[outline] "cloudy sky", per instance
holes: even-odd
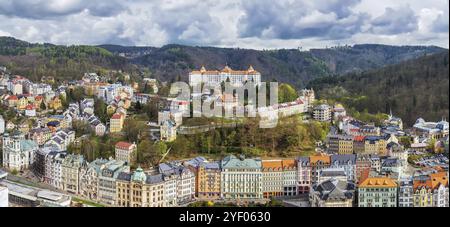
[[[253,48],[258,49],[285,48],[296,48],[300,46],[305,49],[319,47],[333,46],[339,44],[376,43],[402,45],[436,45],[448,48],[449,42],[449,0],[280,0],[105,0],[0,0],[0,36],[11,36],[31,42],[48,42],[58,44],[110,44],[152,46],[160,46],[171,43],[206,46]]]

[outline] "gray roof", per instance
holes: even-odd
[[[331,158],[331,163],[334,164],[342,165],[346,165],[350,162],[355,165],[357,156],[354,154],[345,154],[343,155],[332,155]]]
[[[349,199],[353,198],[356,187],[355,184],[347,181],[343,181],[334,179],[331,179],[315,185],[313,187],[313,191],[318,194],[321,200],[336,200]]]

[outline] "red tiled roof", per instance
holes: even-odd
[[[115,114],[110,118],[113,119],[117,119],[115,120],[120,119],[122,118],[122,115],[120,114]]]
[[[115,147],[117,148],[124,149],[129,149],[132,145],[133,147],[133,144],[126,142],[121,141],[121,142],[116,143]]]

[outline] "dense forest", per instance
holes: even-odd
[[[32,80],[37,81],[44,76],[53,76],[57,81],[68,80],[79,78],[86,72],[101,72],[110,69],[114,69],[133,70],[133,66],[127,63],[126,59],[114,55],[110,52],[101,48],[90,46],[60,46],[49,44],[32,44],[11,38],[4,38],[0,37],[0,65],[6,66],[9,70],[15,74],[20,74],[28,77]]]
[[[199,68],[203,65],[209,69],[222,69],[226,64],[235,69],[247,69],[251,64],[257,70],[261,72],[264,81],[275,81],[291,84],[297,89],[304,87],[313,79],[339,75],[344,73],[365,71],[443,51],[444,49],[433,46],[406,46],[364,45],[346,46],[302,51],[301,49],[259,50],[232,48],[194,47],[178,45],[167,45],[160,48],[148,47],[127,47],[115,45],[87,46],[61,46],[50,44],[33,44],[7,37],[0,37],[0,65],[5,65],[14,73],[27,76],[36,81],[43,76],[54,76],[58,80],[78,78],[86,71],[99,72],[112,69],[128,71],[133,74],[144,73],[162,81],[187,80],[188,71]]]
[[[318,92],[320,98],[327,99],[334,99],[343,103],[348,107],[360,111],[366,110],[372,113],[382,112],[387,113],[392,109],[393,113],[402,118],[409,125],[413,124],[417,118],[421,117],[427,120],[434,121],[438,121],[449,116],[449,52],[445,51],[434,55],[424,57],[376,70],[360,73],[351,73],[345,76],[324,78],[313,81],[309,84]]]
[[[297,88],[302,88],[310,81],[317,78],[338,75],[350,72],[358,72],[377,68],[430,54],[439,52],[444,50],[438,47],[410,46],[363,45],[347,46],[322,49],[315,49],[308,51],[297,49],[261,50],[263,51],[234,48],[193,47],[177,45],[169,45],[153,50],[150,54],[130,60],[137,64],[148,67],[154,76],[159,79],[169,81],[178,78],[186,80],[188,72],[193,69],[198,69],[203,65],[209,69],[222,69],[226,64],[235,69],[247,69],[250,64],[257,70],[261,72],[264,81],[270,81],[275,80],[280,82],[292,84]]]

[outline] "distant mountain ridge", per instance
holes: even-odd
[[[156,78],[169,81],[177,78],[186,79],[189,71],[204,66],[210,69],[222,69],[226,64],[235,69],[246,69],[250,65],[261,72],[265,81],[275,80],[292,84],[297,87],[303,87],[311,80],[322,77],[333,76],[354,72],[360,72],[375,69],[432,54],[438,53],[446,49],[434,46],[393,46],[373,44],[357,45],[323,49],[312,49],[308,51],[301,51],[297,49],[261,50],[206,47],[195,47],[179,45],[167,45],[160,48],[153,48],[149,54],[130,59],[132,63],[148,67]],[[113,50],[103,46],[109,50]],[[126,51],[126,48],[121,50]]]
[[[117,45],[83,46],[65,46],[49,44],[34,44],[8,37],[0,37],[0,65],[5,65],[18,73],[38,78],[48,74],[66,78],[76,78],[82,75],[83,71],[92,71],[104,69],[125,69],[148,68],[153,77],[163,81],[187,80],[189,71],[205,66],[209,69],[222,69],[226,64],[234,69],[247,69],[251,64],[257,70],[261,72],[264,81],[277,81],[291,84],[298,88],[304,87],[311,81],[318,78],[335,76],[353,72],[360,72],[379,68],[427,55],[438,53],[447,49],[433,46],[393,46],[373,44],[368,44],[302,51],[298,49],[257,50],[234,48],[196,47],[171,44],[160,48],[152,47],[129,47]]]

